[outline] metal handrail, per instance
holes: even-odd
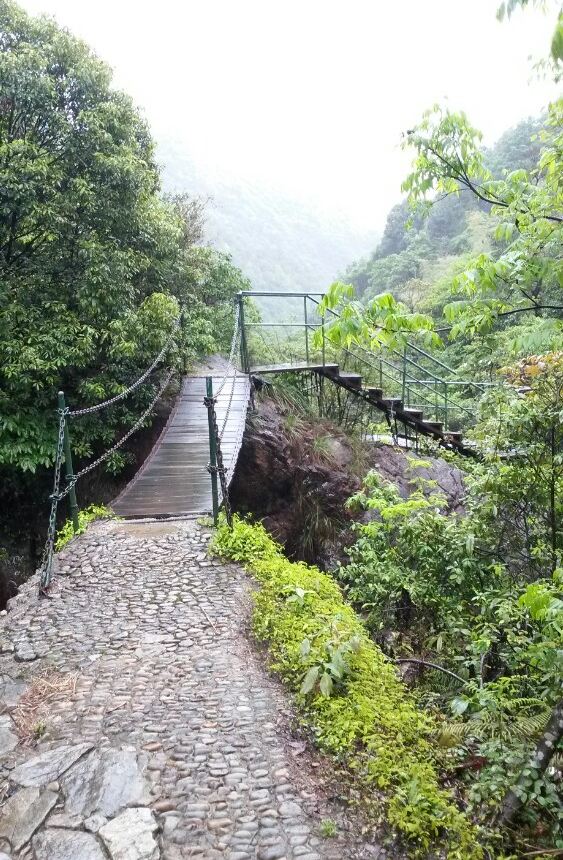
[[[472,410],[448,396],[448,390],[452,385],[472,387],[481,393],[495,383],[481,383],[470,380],[446,379],[421,364],[407,353],[411,350],[451,374],[457,375],[455,370],[426,351],[407,340],[404,353],[392,348],[386,348],[387,355],[400,361],[397,365],[382,355],[376,355],[367,348],[359,344],[355,344],[355,348],[362,356],[345,347],[341,347],[342,351],[350,356],[355,360],[368,366],[377,373],[382,387],[384,378],[402,389],[402,399],[410,401],[412,395],[424,405],[430,405],[437,416],[443,411],[447,425],[447,414],[449,410],[456,410],[470,416],[474,414]],[[244,297],[300,298],[304,303],[304,323],[247,323],[248,328],[275,327],[305,329],[307,361],[309,360],[309,343],[308,332],[324,328],[325,313],[335,318],[340,318],[340,314],[331,308],[326,308],[321,316],[322,321],[318,323],[310,322],[307,316],[307,299],[318,307],[326,294],[320,293],[269,291],[240,291],[241,303]],[[425,375],[420,378],[406,372],[407,366]],[[324,364],[325,352],[325,342],[323,337],[322,355]]]
[[[391,354],[398,356],[402,362],[408,363],[420,370],[423,370],[431,376],[434,382],[437,382],[443,385],[447,385],[448,381],[434,374],[411,359],[408,355],[400,353],[392,348],[388,350]],[[450,370],[447,365],[443,364],[429,354],[407,341],[407,348],[412,348],[444,367]],[[452,406],[465,412],[470,415],[474,413],[470,410],[455,401],[448,401],[448,406]],[[369,356],[375,356],[371,351],[357,343],[356,347]],[[459,384],[473,385],[479,388],[479,383],[475,383],[471,381],[459,381]],[[339,319],[340,315],[332,309],[327,309],[330,314]],[[311,300],[316,304],[321,304],[314,299]],[[419,381],[423,384],[426,382]],[[452,370],[453,374],[456,371]],[[430,382],[427,386],[430,387]]]

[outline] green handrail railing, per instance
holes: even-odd
[[[472,380],[460,379],[456,371],[444,362],[412,342],[407,342],[403,351],[385,348],[378,354],[359,344],[338,350],[329,345],[324,337],[326,314],[338,319],[339,314],[332,309],[320,311],[323,292],[242,291],[239,295],[239,303],[242,311],[245,297],[250,297],[258,301],[262,298],[283,300],[287,310],[288,300],[298,300],[291,321],[259,322],[246,322],[242,327],[247,330],[280,328],[294,334],[300,330],[304,333],[303,354],[307,364],[313,361],[310,333],[320,328],[323,333],[322,346],[316,354],[323,366],[327,363],[327,352],[334,358],[350,360],[358,365],[368,384],[375,382],[389,396],[397,396],[409,407],[421,406],[438,420],[442,421],[447,430],[452,416],[456,415],[459,420],[467,421],[474,417],[474,409],[452,396],[452,388],[465,389],[475,394],[481,394],[493,384]],[[247,373],[251,368],[251,353],[245,331],[246,354],[242,365]],[[286,345],[296,346],[295,339],[288,336],[285,341]],[[296,321],[295,317],[302,313],[302,317]],[[297,311],[300,304],[303,311]],[[375,380],[368,377],[375,376]]]

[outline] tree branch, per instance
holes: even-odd
[[[431,146],[427,144],[428,150],[444,165],[451,171],[450,179],[451,178],[465,185],[478,199],[493,206],[497,205],[503,208],[509,208],[509,203],[493,195],[485,196],[473,182],[463,168],[460,161],[459,168],[452,164],[440,153]],[[534,218],[543,218],[547,220],[559,223],[563,223],[563,217],[555,215],[542,214]],[[521,209],[521,214],[529,214],[529,210]]]
[[[412,663],[438,670],[444,673],[458,681],[464,685],[468,682],[455,673],[435,663],[415,658],[397,658],[392,661],[397,664],[406,663]]]

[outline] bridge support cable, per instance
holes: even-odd
[[[152,373],[163,361],[172,346],[181,318],[181,314],[174,322],[172,330],[163,347],[145,372],[118,395],[91,406],[71,411],[66,405],[64,392],[58,391],[58,431],[54,465],[52,492],[50,496],[50,509],[46,540],[39,569],[39,595],[48,597],[48,589],[51,583],[53,574],[53,562],[58,506],[65,497],[69,497],[71,519],[75,535],[80,531],[79,514],[75,488],[78,480],[104,462],[128,440],[144,423],[169,384],[175,371],[171,369],[167,372],[155,395],[148,406],[134,424],[121,438],[102,454],[74,474],[70,434],[70,420],[98,412],[123,400],[148,380]],[[65,465],[66,486],[61,489],[61,476],[63,461]]]
[[[225,468],[221,444],[227,425],[235,391],[238,371],[235,362],[236,353],[241,349],[243,365],[245,360],[244,323],[242,300],[239,300],[236,305],[234,327],[229,357],[224,375],[216,391],[213,391],[213,379],[210,375],[206,377],[206,394],[204,401],[208,414],[209,445],[210,457],[207,469],[211,477],[212,509],[214,524],[218,522],[219,505],[217,476],[220,482],[222,501],[228,524],[232,526],[232,512],[229,495],[229,482],[227,472]],[[223,390],[230,380],[230,390],[224,417],[220,429],[218,425],[216,410],[217,397]],[[230,469],[235,469],[233,463]]]

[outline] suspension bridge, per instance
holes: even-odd
[[[194,516],[213,513],[215,518],[222,503],[230,519],[229,486],[234,474],[254,385],[274,374],[308,374],[316,384],[319,412],[323,412],[326,385],[332,385],[354,401],[356,408],[384,419],[393,437],[416,445],[420,436],[429,437],[444,447],[472,457],[476,451],[464,441],[462,428],[474,415],[466,397],[482,393],[486,384],[459,379],[453,369],[412,343],[406,345],[402,353],[390,349],[378,354],[356,345],[336,350],[326,340],[327,317],[338,318],[337,312],[323,308],[321,293],[241,292],[237,298],[229,358],[213,371],[195,371],[182,377],[179,395],[167,423],[148,458],[111,506],[114,512],[125,519]],[[176,335],[178,320],[167,342],[147,370],[121,393],[103,402],[71,411],[66,404],[63,392],[59,392],[59,425],[48,533],[41,565],[41,589],[45,592],[51,581],[58,506],[67,496],[75,532],[80,530],[75,486],[80,479],[111,457],[147,420],[175,373],[166,370],[151,402],[131,428],[112,447],[74,473],[72,452],[72,424],[85,416],[111,408],[161,371]],[[276,322],[245,320],[247,303],[267,299]]]

